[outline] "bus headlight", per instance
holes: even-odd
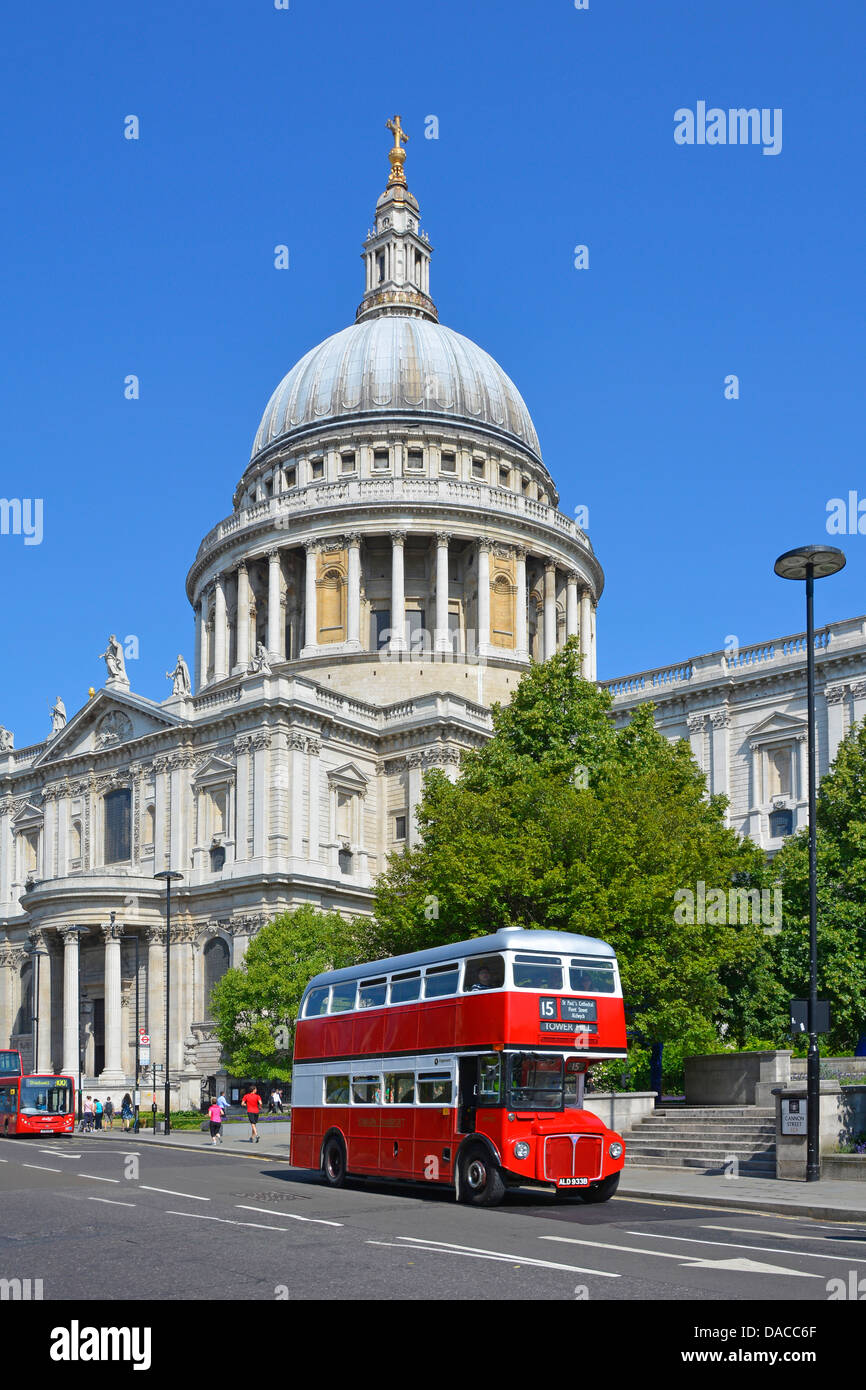
[[[530,1145],[524,1141],[519,1141],[514,1146],[514,1156],[518,1159],[525,1159],[529,1157],[530,1153]]]
[[[622,1143],[614,1141],[609,1146],[609,1156],[614,1159],[618,1159],[623,1154],[623,1147]]]

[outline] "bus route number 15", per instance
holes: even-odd
[[[558,997],[541,997],[539,1000],[539,1014],[541,1019],[557,1019],[558,1015]]]

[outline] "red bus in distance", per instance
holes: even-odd
[[[310,981],[302,1000],[295,1033],[290,1160],[295,1167],[320,1169],[327,1184],[341,1187],[347,1175],[435,1182],[453,1186],[458,1200],[481,1206],[499,1202],[509,1186],[537,1185],[592,1202],[606,1201],[614,1194],[624,1162],[623,1139],[583,1106],[585,1073],[594,1062],[627,1055],[622,991],[614,950],[598,939],[553,931],[505,929],[493,935],[319,975]]]
[[[72,1077],[46,1073],[23,1074],[20,1054],[17,1050],[0,1049],[0,1136],[72,1134],[74,1126],[75,1089]]]

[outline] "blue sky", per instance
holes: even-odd
[[[351,321],[363,288],[359,251],[387,170],[385,119],[398,110],[411,137],[406,171],[434,246],[432,289],[443,321],[483,345],[514,379],[529,405],[566,512],[588,505],[591,537],[608,578],[599,613],[599,676],[620,675],[722,647],[731,633],[744,645],[802,628],[803,588],[773,577],[775,555],[797,544],[824,540],[827,499],[866,489],[863,461],[863,165],[861,56],[866,44],[866,7],[851,0],[676,4],[669,0],[544,1],[440,0],[434,5],[295,0],[279,12],[270,0],[213,0],[193,7],[151,0],[147,4],[15,7],[5,15],[0,102],[4,167],[0,270],[4,370],[0,382],[0,497],[44,498],[43,544],[0,535],[1,722],[15,731],[17,747],[45,737],[57,692],[72,713],[104,679],[103,651],[109,631],[138,637],[141,658],[128,664],[135,691],[162,700],[177,651],[193,659],[193,624],[183,582],[201,536],[227,513],[269,393],[305,350]],[[697,105],[783,109],[782,152],[766,157],[759,146],[677,146],[673,112]],[[846,536],[847,571],[818,585],[818,622],[865,613],[866,536]],[[273,247],[288,244],[292,268],[275,271]],[[589,245],[590,269],[574,270],[574,245]],[[127,373],[141,378],[140,400],[123,399]],[[122,138],[126,115],[140,117],[140,140]],[[439,117],[439,140],[424,140],[425,116]],[[740,399],[725,400],[724,380],[739,376]]]

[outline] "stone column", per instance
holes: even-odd
[[[478,621],[477,652],[480,657],[488,655],[490,647],[490,555],[493,544],[487,540],[480,540],[478,551],[478,576],[477,615]]]
[[[305,743],[304,736],[299,732],[292,732],[289,737],[289,748],[290,770],[289,777],[291,806],[290,839],[290,853],[293,859],[301,859],[303,854],[304,823],[303,825]]]
[[[236,755],[235,797],[236,801],[235,828],[235,861],[246,861],[250,858],[249,828],[250,789],[252,756],[252,736],[248,734],[239,734],[234,741],[234,748]]]
[[[50,1072],[52,1068],[51,1049],[51,983],[52,963],[44,931],[33,929],[27,933],[31,943],[32,973],[32,991],[34,1014],[38,1021],[38,1038],[35,1059],[35,1069],[40,1072]]]
[[[192,799],[187,797],[190,771],[194,766],[194,754],[187,748],[170,758],[170,776],[169,783],[170,805],[170,844],[169,867],[183,871],[188,868],[187,842],[189,815],[192,809]]]
[[[434,652],[450,653],[452,649],[448,620],[449,608],[449,550],[450,534],[446,532],[438,532],[436,538],[437,544],[435,594],[435,621]]]
[[[315,654],[318,643],[318,630],[316,572],[318,549],[318,543],[312,540],[304,542],[306,560],[305,577],[305,646],[300,656],[305,657]]]
[[[347,536],[348,552],[347,634],[348,644],[353,650],[362,651],[360,636],[361,581],[360,546],[360,534],[352,533]]]
[[[727,708],[713,711],[710,716],[712,727],[711,779],[712,794],[728,796],[729,791],[728,748],[728,732],[730,724],[730,717]],[[726,812],[726,824],[730,823],[729,812]]]
[[[253,789],[253,857],[260,862],[266,854],[269,814],[269,796],[270,780],[268,776],[269,751],[271,743],[271,731],[265,728],[252,735]]]
[[[556,653],[557,637],[556,580],[556,567],[554,561],[546,561],[544,571],[544,605],[543,614],[544,636],[543,641],[544,647],[543,655],[545,662]]]
[[[309,833],[308,857],[310,861],[317,861],[320,856],[320,802],[320,741],[316,738],[307,738],[309,796]]]
[[[0,948],[0,1048],[6,1048],[10,1045],[12,1026],[14,1019],[12,1008],[12,987],[13,971],[11,950]]]
[[[214,584],[214,682],[224,679],[228,675],[227,662],[227,634],[225,581],[223,575],[217,575]]]
[[[391,652],[402,652],[407,650],[405,608],[404,557],[405,532],[391,532],[392,546],[391,620],[392,633],[390,647]]]
[[[853,708],[853,722],[858,723],[866,717],[866,680],[860,679],[851,683],[851,691],[854,703]],[[2,899],[2,888],[0,888],[0,899]]]
[[[250,587],[248,570],[245,562],[241,562],[237,568],[237,602],[236,657],[234,673],[246,673],[250,662]]]
[[[830,764],[835,757],[844,734],[844,704],[847,687],[843,684],[832,686],[825,686],[824,692],[827,709],[827,766],[819,766],[816,773],[819,778],[825,774]]]
[[[518,545],[516,549],[516,648],[515,655],[517,660],[527,662],[529,657],[527,602],[526,550]]]
[[[597,606],[591,603],[590,630],[591,634],[590,643],[590,658],[591,680],[597,682]]]
[[[423,756],[420,752],[407,756],[408,788],[408,823],[407,828],[408,844],[410,848],[419,844],[420,836],[415,814],[422,797],[423,787]]]
[[[592,634],[591,611],[591,595],[589,589],[585,588],[581,591],[580,602],[580,650],[583,657],[581,668],[582,677],[588,680],[592,680]]]
[[[172,759],[166,755],[159,755],[153,759],[154,795],[154,872],[169,867],[166,861],[167,837],[171,817],[170,808],[170,782],[169,771]]]
[[[687,722],[689,733],[689,740],[692,754],[700,769],[705,772],[704,761],[704,729],[706,721],[706,715],[701,713],[687,715]]]
[[[104,1003],[105,1015],[105,1065],[99,1081],[105,1084],[120,1084],[124,1078],[121,1062],[121,947],[122,926],[118,923],[110,922],[101,927],[105,945]]]
[[[196,694],[201,687],[202,681],[201,673],[202,665],[201,661],[204,626],[203,615],[203,598],[194,606],[195,636],[194,663],[194,679],[193,690]]]
[[[272,659],[280,662],[285,660],[285,637],[281,603],[280,582],[281,563],[279,551],[269,551],[268,556],[269,569],[268,574],[268,597],[267,642],[268,650]]]
[[[145,933],[147,944],[147,972],[146,1013],[147,1030],[151,1038],[151,1055],[155,1061],[164,1060],[165,964],[165,927],[153,927],[147,929]]]
[[[578,576],[576,571],[570,571],[567,575],[566,614],[566,637],[570,638],[578,635],[579,624],[578,613],[578,594],[577,590]]]
[[[14,810],[14,800],[10,797],[0,798],[0,903],[7,903],[11,897],[11,886],[14,873],[14,863],[12,821],[12,817]]]
[[[42,791],[43,807],[43,823],[41,865],[41,877],[47,879],[55,878],[56,848],[56,786],[45,786]]]
[[[82,929],[74,925],[59,928],[64,947],[63,990],[63,1050],[62,1069],[64,1073],[75,1076],[77,1082],[80,1060],[79,976],[80,964],[80,937]]]
[[[208,630],[211,613],[211,601],[209,591],[204,589],[201,594],[200,605],[199,644],[197,662],[196,693],[207,684],[209,671]]]

